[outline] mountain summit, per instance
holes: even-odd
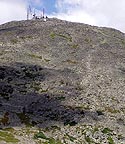
[[[0,141],[8,144],[9,142],[23,144],[21,143],[30,144],[42,143],[51,144],[103,144],[121,144],[125,143],[125,34],[117,30],[110,28],[92,26],[80,23],[76,23],[60,20],[55,18],[51,18],[46,21],[40,20],[15,21],[4,24],[0,26]]]

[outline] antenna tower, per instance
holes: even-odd
[[[44,18],[45,11],[44,7],[43,10],[43,16]]]
[[[29,15],[32,15],[32,10],[30,6],[30,4],[27,8],[27,21],[29,19]]]

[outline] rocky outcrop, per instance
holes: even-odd
[[[98,27],[78,23],[74,23],[55,19],[48,19],[48,21],[44,22],[40,20],[32,20],[16,22],[11,22],[0,26],[0,109],[0,141],[6,143],[10,142],[25,143],[58,143],[99,143],[120,144],[125,143],[125,133],[124,129],[125,125],[124,119],[125,115],[125,68],[124,64],[125,54],[125,34],[115,29]]]

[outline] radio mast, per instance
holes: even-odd
[[[27,21],[29,19],[29,15],[32,15],[32,10],[30,6],[30,4],[27,8]]]
[[[27,21],[29,18],[29,9],[27,7]]]
[[[44,19],[45,10],[43,7],[43,17]]]

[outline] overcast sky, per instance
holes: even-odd
[[[62,19],[71,21],[76,22],[80,22],[92,25],[102,26],[111,27],[118,29],[124,32],[125,32],[125,0],[0,0],[0,15],[1,13],[0,20],[0,24],[10,21],[15,20],[19,20],[26,19],[27,7],[29,4],[32,8],[32,11],[35,7],[39,13],[39,15],[44,7],[47,15],[51,17],[56,17]]]

